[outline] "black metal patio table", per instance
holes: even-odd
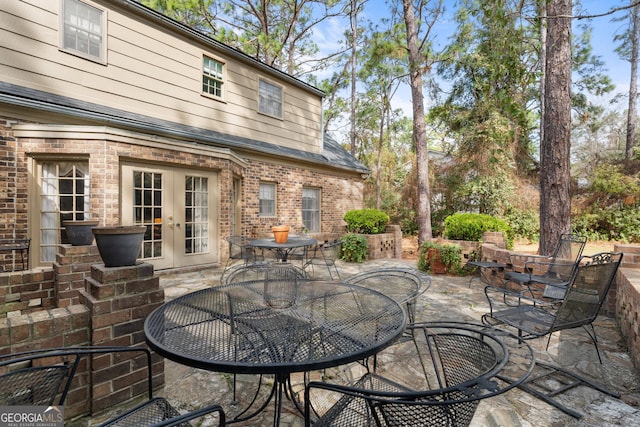
[[[144,329],[148,345],[162,356],[181,364],[207,370],[237,374],[274,374],[276,381],[267,402],[252,414],[236,416],[231,422],[243,421],[261,412],[275,395],[274,426],[279,424],[283,393],[292,373],[313,371],[361,360],[376,353],[394,342],[404,330],[406,321],[404,309],[391,298],[377,291],[340,282],[311,281],[305,280],[296,282],[292,305],[276,308],[265,302],[265,281],[259,280],[215,287],[184,295],[162,305],[149,315],[145,321]]]
[[[290,252],[298,248],[302,248],[312,246],[318,243],[317,239],[311,238],[293,237],[289,237],[286,243],[279,243],[275,242],[275,239],[266,238],[251,240],[248,244],[253,247],[262,249],[275,250],[277,258],[284,262],[287,262]]]

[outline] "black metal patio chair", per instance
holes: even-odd
[[[335,260],[339,259],[341,247],[343,242],[340,240],[336,240],[329,242],[319,243],[313,247],[307,250],[306,258],[303,267],[305,272],[309,266],[314,273],[314,266],[319,266],[326,267],[332,280],[334,279],[334,273],[339,280],[340,276]]]
[[[231,268],[223,278],[221,278],[221,284],[229,284],[243,282],[249,282],[259,280],[266,280],[267,276],[267,273],[275,268],[290,269],[298,280],[308,279],[306,272],[300,268],[290,263],[275,262],[261,262],[239,266]]]
[[[575,270],[578,260],[582,254],[587,241],[586,237],[573,234],[562,234],[552,256],[510,253],[508,263],[501,263],[489,261],[471,261],[466,264],[470,267],[477,267],[480,273],[479,277],[484,284],[506,288],[513,284],[514,288],[532,290],[536,284],[543,285],[552,284],[557,286],[549,289],[546,297],[561,299],[562,295],[559,290],[563,285],[565,286]]]
[[[416,302],[417,298],[422,294],[427,291],[431,284],[431,278],[417,269],[400,267],[388,267],[370,270],[356,274],[345,279],[346,282],[362,286],[376,290],[394,299],[400,304],[405,306],[409,323],[415,323]]]
[[[594,344],[599,361],[602,363],[593,321],[596,319],[620,265],[622,254],[606,252],[590,256],[582,256],[580,261],[560,303],[542,301],[524,296],[523,292],[513,292],[488,286],[484,289],[492,311],[483,315],[482,321],[495,326],[503,325],[515,328],[522,339],[532,339],[547,336],[547,349],[553,332],[581,327],[586,331]],[[537,362],[535,373],[518,387],[570,415],[576,418],[582,418],[580,413],[568,407],[557,398],[561,395],[581,385],[587,386],[616,398],[621,397],[618,393],[610,391],[591,380],[559,366]],[[507,303],[506,298],[510,298],[515,302]]]
[[[221,282],[230,266],[237,261],[242,261],[243,265],[247,265],[251,262],[257,261],[259,257],[257,255],[254,248],[249,245],[250,238],[246,236],[232,235],[224,237],[224,240],[228,242],[229,250],[229,256],[226,263],[220,278]]]
[[[523,272],[509,271],[504,274],[505,281],[514,283],[526,288],[533,295],[536,283],[544,286],[544,298],[563,299],[564,291],[574,273],[587,241],[587,237],[571,234],[562,235],[552,256],[547,258],[527,255],[514,255],[510,261],[512,265],[517,264],[516,256],[525,259]]]
[[[530,375],[535,363],[532,348],[513,334],[480,325],[447,322],[443,323],[434,322],[410,325],[414,339],[399,342],[383,352],[379,358],[381,362],[376,372],[368,372],[350,386],[317,381],[309,382],[305,389],[305,426],[348,426],[466,426],[470,424],[480,400],[501,394],[518,385]],[[391,350],[395,357],[385,358],[383,353]]]
[[[584,256],[580,258],[577,269],[570,280],[560,304],[553,304],[527,296],[520,292],[515,292],[491,286],[485,287],[485,293],[490,306],[490,312],[483,315],[483,322],[494,325],[503,324],[515,328],[524,339],[530,339],[548,336],[547,348],[551,334],[558,331],[582,327],[589,335],[595,346],[600,361],[602,364],[593,322],[597,317],[616,274],[622,258],[622,253],[605,252],[590,256]]]
[[[152,389],[151,353],[148,349],[141,347],[86,346],[82,347],[54,348],[28,351],[0,356],[0,405],[14,406],[19,405],[29,405],[48,406],[64,404],[81,361],[85,357],[94,355],[124,353],[138,353],[146,360],[147,374],[147,391],[149,400],[100,425],[102,426],[178,426],[191,427],[188,421],[210,413],[217,413],[221,427],[225,422],[225,413],[218,404],[180,415],[165,398],[153,398]]]

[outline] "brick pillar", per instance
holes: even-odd
[[[159,285],[159,278],[154,276],[153,264],[139,263],[134,266],[109,268],[101,264],[91,265],[91,276],[85,279],[86,290],[80,292],[80,299],[90,309],[91,345],[126,346],[141,346],[145,342],[143,328],[144,320],[149,313],[164,302],[164,292]],[[126,354],[95,356],[92,361],[91,378],[91,401],[92,413],[99,412],[116,404],[146,393],[147,375],[144,359]],[[154,387],[164,384],[164,365],[162,359],[154,356],[153,361]]]
[[[101,258],[95,245],[78,246],[64,245],[59,245],[56,256],[56,260],[53,265],[55,276],[55,289],[56,307],[66,307],[79,303],[79,291],[85,289],[85,278],[90,275],[91,265],[101,262]]]

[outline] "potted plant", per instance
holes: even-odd
[[[106,267],[118,267],[135,265],[142,243],[147,227],[134,225],[130,226],[116,226],[94,227],[92,229],[100,255]]]
[[[461,248],[459,244],[445,243],[440,243],[433,241],[426,241],[421,245],[418,266],[420,270],[429,272],[435,274],[456,273],[457,274],[460,268],[461,257]]]
[[[272,231],[274,235],[275,242],[278,243],[286,243],[288,239],[288,235],[290,230],[290,226],[286,225],[277,225],[279,226],[274,226],[272,227]]]
[[[64,220],[63,224],[69,243],[73,246],[84,246],[93,244],[94,236],[92,232],[92,228],[98,225],[99,221],[95,220]]]

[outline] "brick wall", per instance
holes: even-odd
[[[28,174],[25,161],[18,156],[17,144],[9,126],[16,121],[0,117],[0,165],[1,169],[0,176],[0,221],[0,239],[28,238],[27,199],[27,190]],[[20,256],[11,252],[0,252],[0,271],[10,271],[21,268]]]
[[[291,225],[297,233],[302,224],[302,188],[307,186],[321,189],[321,233],[337,234],[344,229],[343,214],[349,210],[362,208],[364,183],[358,172],[332,171],[312,165],[277,159],[270,160],[256,159],[255,153],[244,159],[245,163],[235,161],[233,156],[191,146],[187,148],[180,148],[181,144],[155,144],[153,137],[132,133],[130,141],[119,135],[113,138],[107,131],[103,134],[87,132],[82,139],[76,133],[68,138],[21,138],[15,141],[10,126],[20,121],[9,118],[0,118],[0,154],[8,160],[0,166],[0,208],[4,208],[0,217],[0,237],[27,237],[27,207],[28,159],[45,156],[51,159],[69,157],[84,157],[88,160],[91,179],[90,202],[90,216],[100,221],[101,225],[116,225],[120,223],[120,167],[123,162],[144,162],[171,167],[217,171],[219,179],[219,214],[218,227],[220,260],[228,257],[228,247],[221,237],[232,234],[232,211],[231,189],[234,178],[242,178],[242,234],[253,236],[269,232],[273,225],[282,224]],[[261,180],[277,183],[277,211],[275,217],[265,218],[258,215],[258,190]],[[0,265],[4,256],[8,264],[13,263],[13,256],[0,254]]]
[[[0,314],[0,318],[15,315],[20,315],[56,307],[55,297],[54,274],[53,269],[35,269],[23,271],[0,273]]]
[[[59,245],[55,268],[41,271],[3,273],[4,285],[0,285],[0,295],[17,295],[16,301],[25,300],[23,306],[14,303],[8,316],[0,317],[0,354],[8,354],[32,349],[94,345],[144,346],[143,320],[152,310],[164,302],[164,293],[159,287],[159,278],[154,275],[153,265],[142,262],[130,267],[106,268],[99,262],[95,263],[97,251],[95,246],[81,246]],[[65,415],[67,419],[101,411],[113,405],[147,393],[146,359],[139,354],[121,353],[92,356],[83,360],[78,369],[65,404]],[[160,386],[164,381],[164,361],[154,353],[153,358],[153,386]],[[42,287],[50,297],[43,299],[48,303],[37,306],[28,303]],[[60,301],[61,307],[56,307],[55,303]]]

